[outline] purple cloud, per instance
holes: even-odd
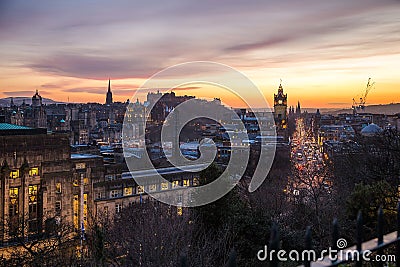
[[[396,12],[389,12],[400,8],[396,0],[359,0],[349,1],[345,0],[329,1],[308,0],[294,1],[285,0],[247,1],[234,0],[228,1],[181,1],[177,0],[144,2],[136,1],[123,1],[115,4],[102,0],[96,1],[95,5],[89,1],[37,1],[33,2],[16,0],[14,1],[0,1],[0,37],[2,41],[0,48],[4,53],[3,62],[11,62],[20,67],[27,67],[42,73],[59,76],[104,80],[110,77],[117,79],[130,78],[147,78],[167,66],[192,60],[212,60],[237,66],[255,67],[272,64],[278,68],[288,62],[293,62],[334,59],[354,55],[362,57],[381,53],[397,53],[399,39],[394,37],[398,32],[399,24]],[[249,51],[264,50],[253,57],[249,57]],[[380,44],[388,46],[385,52]],[[379,17],[374,13],[384,12]],[[373,34],[379,34],[379,38],[375,38]]]
[[[107,88],[105,87],[78,87],[76,88],[62,89],[63,92],[70,93],[87,93],[94,94],[105,95],[107,91]]]

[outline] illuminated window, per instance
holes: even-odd
[[[61,184],[62,183],[58,182],[56,184],[56,193],[62,193],[62,189]]]
[[[79,186],[79,182],[78,179],[74,179],[73,182],[73,186],[78,187]]]
[[[83,202],[84,200],[83,209],[83,216],[85,230],[87,227],[87,223],[88,205],[87,206],[88,194],[86,193],[82,196],[84,197]]]
[[[38,186],[36,185],[32,185],[28,187],[29,201],[30,202],[36,202],[37,200],[37,194]]]
[[[156,186],[157,185],[153,184],[149,186],[149,191],[156,191]]]
[[[137,186],[137,194],[139,194],[144,193],[144,186]]]
[[[18,199],[18,197],[19,189],[17,188],[10,188],[9,191],[9,195],[11,199]]]
[[[179,186],[179,180],[176,180],[172,181],[172,188],[175,188]]]
[[[164,182],[162,183],[161,184],[161,190],[168,190],[168,182]]]
[[[19,177],[19,170],[12,170],[10,173],[10,178],[14,179]]]
[[[199,179],[195,177],[194,179],[193,177],[193,186],[199,186],[200,182],[199,184]]]
[[[9,216],[12,217],[18,214],[18,207],[19,193],[19,189],[17,188],[10,188],[9,191],[10,204],[9,205]]]
[[[74,195],[73,202],[73,217],[74,225],[76,229],[79,229],[79,223],[78,219],[79,215],[79,200],[78,195]]]
[[[29,171],[29,176],[38,176],[39,175],[39,171],[38,168],[31,168]]]
[[[131,187],[125,187],[124,190],[124,195],[132,195],[133,193],[133,188]]]
[[[88,185],[89,184],[89,180],[86,176],[84,179],[83,177],[83,181],[84,185]]]
[[[190,183],[189,179],[184,179],[183,182],[183,186],[187,186],[186,187],[190,185]]]
[[[182,216],[183,212],[183,210],[181,206],[177,206],[177,214],[178,216]]]

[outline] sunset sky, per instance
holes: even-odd
[[[352,99],[362,93],[370,76],[376,83],[376,87],[369,93],[368,104],[400,102],[400,2],[392,0],[340,0],[332,1],[310,0],[291,1],[287,0],[240,1],[236,0],[212,0],[194,1],[186,0],[152,1],[105,1],[99,0],[83,1],[43,1],[1,0],[0,5],[0,97],[32,96],[37,88],[42,96],[59,101],[84,102],[104,102],[109,77],[112,81],[114,100],[123,101],[132,97],[136,89],[155,73],[169,66],[190,61],[214,61],[228,65],[246,74],[262,91],[267,101],[271,102],[280,80],[289,96],[289,105],[295,105],[299,99],[304,107],[351,107]],[[207,90],[194,86],[185,91],[179,90],[177,94],[191,94],[204,97],[219,97],[230,105],[238,105],[221,90]],[[142,101],[146,98],[144,92],[138,96]]]

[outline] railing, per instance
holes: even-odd
[[[395,258],[396,266],[400,266],[400,202],[397,206],[397,231],[384,235],[384,216],[382,208],[379,208],[377,219],[377,238],[364,242],[363,231],[363,221],[362,214],[360,211],[357,217],[356,240],[356,245],[339,251],[336,255],[332,255],[324,258],[324,260],[316,262],[305,262],[304,267],[319,267],[338,266],[342,264],[354,262],[357,267],[363,265],[364,257],[358,257],[358,260],[351,257],[346,257],[342,258],[338,255],[344,255],[351,256],[351,254],[345,251],[357,251],[359,256],[366,252],[377,252],[378,254],[382,254],[384,249],[388,248],[394,245],[396,246]],[[337,219],[333,221],[332,247],[338,251],[339,229]],[[311,235],[306,236],[306,242],[311,243]],[[334,262],[330,259],[337,258]],[[383,267],[384,262],[381,263]]]
[[[363,226],[363,220],[361,211],[358,213],[356,233],[356,245],[339,250],[338,241],[340,241],[338,221],[335,219],[333,222],[332,240],[331,249],[336,252],[325,257],[320,261],[312,262],[309,260],[304,261],[302,267],[332,267],[350,263],[354,263],[356,267],[362,266],[365,260],[361,255],[366,252],[377,252],[378,254],[382,254],[384,249],[394,246],[396,246],[395,255],[395,264],[400,267],[400,201],[397,207],[397,231],[384,235],[383,231],[384,223],[384,216],[382,208],[379,209],[377,217],[377,238],[364,242]],[[280,251],[280,240],[278,227],[275,223],[272,227],[269,245],[269,250]],[[311,228],[307,226],[305,238],[305,251],[312,251],[312,241]],[[236,254],[233,250],[225,267],[236,267]],[[269,263],[269,266],[274,267],[278,267],[280,262],[278,260],[276,254]],[[182,255],[180,261],[179,267],[188,267],[187,259],[185,255]],[[357,252],[356,254],[348,253],[350,252]],[[384,262],[380,262],[381,266],[383,266]]]

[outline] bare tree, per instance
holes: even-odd
[[[53,218],[46,219],[46,228],[44,232],[31,233],[27,234],[28,225],[27,221],[19,222],[16,226],[14,221],[10,221],[6,222],[9,237],[8,238],[12,245],[8,250],[10,252],[8,256],[4,257],[0,260],[0,266],[72,266],[80,263],[75,248],[77,245],[76,233],[71,225],[59,221]]]

